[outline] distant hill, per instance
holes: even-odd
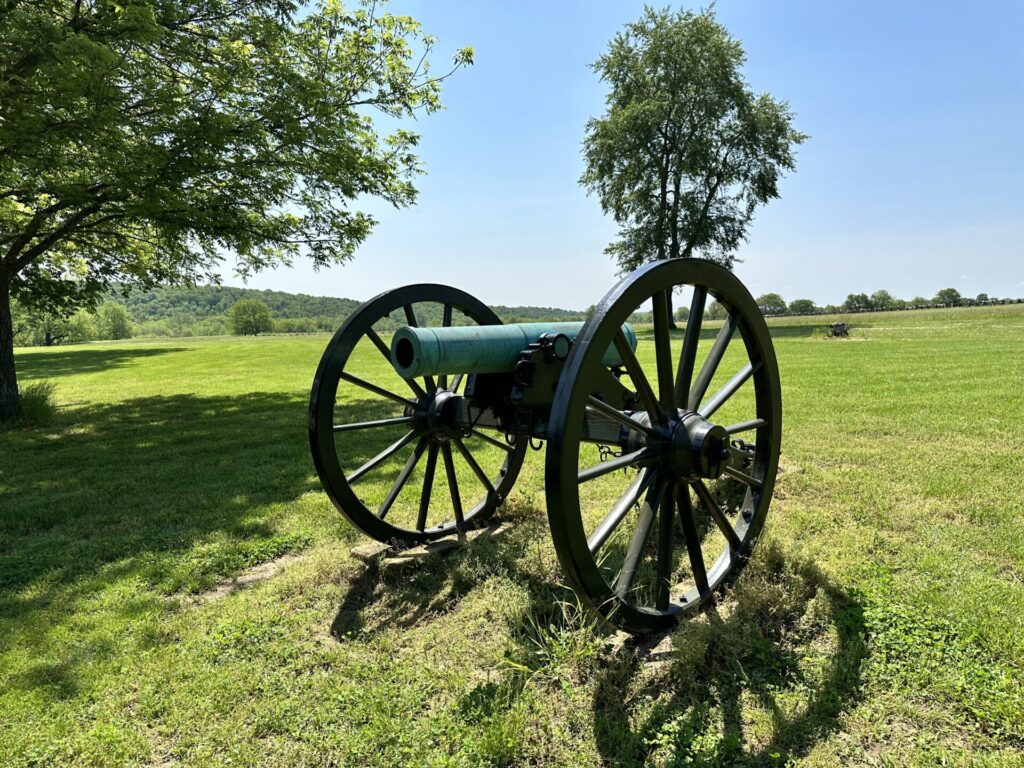
[[[330,297],[319,297],[278,291],[219,286],[198,286],[194,287],[160,287],[148,291],[132,290],[125,297],[119,293],[115,295],[116,300],[124,304],[137,322],[165,319],[185,312],[197,319],[224,315],[230,307],[242,299],[257,299],[267,305],[276,318],[299,318],[329,316],[348,316],[361,302],[355,300]]]
[[[244,299],[256,299],[266,304],[280,329],[286,331],[320,331],[333,330],[363,302],[353,299],[307,295],[279,291],[219,286],[198,286],[194,287],[160,287],[149,291],[131,290],[123,296],[119,290],[111,297],[126,306],[143,335],[182,335],[220,333],[225,313],[237,302]],[[583,320],[586,312],[549,307],[517,306],[497,306],[493,308],[504,322],[557,321]],[[441,324],[441,306],[421,308],[421,323]],[[381,325],[398,327],[405,324],[405,318],[395,315],[390,322]]]

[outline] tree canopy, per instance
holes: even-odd
[[[273,330],[273,322],[268,307],[263,303],[257,300],[241,300],[231,307],[227,314],[233,335],[256,335]]]
[[[228,254],[243,275],[303,255],[319,266],[348,259],[370,231],[374,219],[352,206],[361,196],[375,196],[400,207],[414,202],[417,134],[401,128],[383,137],[374,126],[374,111],[396,119],[439,109],[442,75],[431,73],[426,58],[435,42],[414,19],[382,12],[376,2],[351,9],[329,0],[309,10],[287,0],[195,0],[186,4],[155,0],[44,0],[0,3],[0,420],[18,414],[9,298],[14,295],[28,308],[65,312],[100,299],[111,280],[143,286],[190,282],[213,275]],[[472,61],[470,48],[457,52],[453,69]]]
[[[588,122],[583,147],[586,169],[580,180],[619,225],[619,238],[605,249],[625,272],[654,259],[703,256],[731,266],[757,207],[779,196],[778,182],[784,173],[795,168],[794,149],[807,137],[793,128],[789,106],[767,94],[755,94],[741,76],[745,57],[742,47],[717,20],[711,9],[700,12],[646,9],[642,17],[617,35],[592,67],[608,86],[605,114]]]
[[[873,309],[871,298],[864,292],[856,294],[849,294],[843,304],[843,308],[848,311],[868,311]]]
[[[884,289],[880,289],[871,294],[870,299],[871,308],[877,310],[884,310],[892,308],[896,301],[890,292]]]
[[[764,315],[777,315],[784,314],[787,309],[787,304],[781,295],[777,293],[766,293],[756,299],[756,304]]]
[[[125,306],[119,303],[107,300],[96,311],[99,337],[106,339],[121,339],[130,338],[133,334],[132,318]]]
[[[796,299],[789,303],[788,308],[788,312],[795,315],[806,314],[812,314],[818,311],[818,308],[814,301],[809,299]]]

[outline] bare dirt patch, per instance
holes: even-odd
[[[211,589],[197,596],[196,602],[204,604],[217,601],[234,593],[251,587],[273,577],[288,565],[301,559],[301,555],[287,554],[254,567],[232,579],[221,582]]]

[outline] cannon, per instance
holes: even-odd
[[[343,324],[327,346],[314,377],[309,408],[309,435],[313,458],[322,486],[337,509],[365,534],[399,549],[485,526],[509,496],[530,447],[545,450],[543,465],[548,524],[562,572],[583,603],[613,624],[634,634],[662,630],[707,606],[748,560],[766,519],[776,477],[781,440],[782,406],[778,369],[769,330],[750,293],[731,272],[707,260],[679,259],[649,263],[626,277],[605,296],[585,322],[504,324],[495,312],[469,294],[445,285],[419,284],[388,290],[360,306]],[[684,328],[672,327],[672,299],[689,304]],[[712,297],[728,312],[722,321],[712,321],[704,315]]]

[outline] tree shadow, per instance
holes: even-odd
[[[5,434],[7,460],[0,467],[0,504],[8,510],[0,521],[0,552],[4,557],[0,570],[0,590],[16,590],[45,574],[61,573],[61,583],[93,571],[105,564],[144,553],[178,551],[210,531],[227,529],[243,537],[259,533],[260,521],[249,517],[252,508],[293,499],[314,488],[307,444],[305,402],[290,395],[256,394],[241,397],[157,396],[80,408],[69,414],[69,421],[52,429]]]
[[[859,698],[861,664],[866,655],[866,635],[860,599],[836,586],[812,564],[789,559],[775,546],[755,554],[755,560],[719,606],[714,606],[669,635],[625,644],[599,676],[593,700],[595,737],[605,763],[625,766],[646,764],[653,759],[660,765],[712,766],[781,765],[807,754],[816,743],[838,728],[840,716]]]
[[[819,324],[785,324],[768,322],[768,328],[770,335],[774,338],[796,338],[825,337],[827,333],[827,324],[823,322]],[[704,342],[715,339],[720,332],[721,322],[712,322],[710,326],[703,324],[700,334],[700,340]],[[644,328],[636,331],[638,338],[642,341],[653,341],[653,328]],[[685,334],[685,324],[681,324],[679,328],[670,332],[670,337],[681,341]]]
[[[26,381],[86,373],[92,373],[126,366],[139,359],[174,353],[188,351],[183,347],[160,347],[91,349],[91,348],[65,348],[60,351],[39,352],[35,351],[26,353],[26,349],[19,349],[16,353],[16,363],[20,380]]]
[[[309,454],[306,398],[288,394],[261,393],[228,397],[181,395],[137,398],[114,404],[89,405],[66,412],[57,427],[0,433],[0,645],[23,656],[23,673],[9,684],[62,696],[75,689],[76,671],[92,659],[110,656],[110,627],[135,625],[174,607],[166,598],[203,591],[225,578],[306,546],[323,526],[336,526],[340,537],[352,533],[328,505],[297,521],[291,502],[320,487]],[[89,619],[102,603],[103,621]],[[354,402],[345,407],[359,411],[365,404]],[[61,640],[75,633],[73,647]]]
[[[827,335],[827,324],[823,323],[817,324],[785,324],[769,323],[768,328],[770,335],[774,338],[803,338],[816,337],[825,338]]]

